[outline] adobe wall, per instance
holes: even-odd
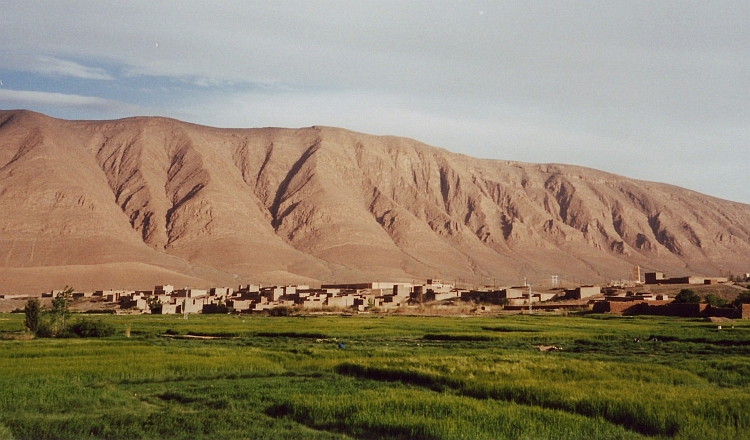
[[[634,302],[636,301],[598,301],[594,303],[592,310],[596,313],[613,313],[620,314],[624,313],[630,309],[638,306],[642,301]]]
[[[708,306],[705,311],[704,314],[705,317],[716,317],[737,318],[741,318],[741,311],[733,308],[719,308]],[[748,313],[750,314],[750,310]]]
[[[633,314],[666,314],[666,310],[665,307],[671,303],[671,301],[657,301],[638,300],[634,301],[598,301],[594,303],[593,311],[599,313]]]
[[[709,306],[706,304],[678,304],[672,303],[666,306],[662,306],[657,310],[650,310],[650,314],[671,316],[690,317],[697,317],[702,316],[703,312]]]
[[[599,313],[610,313],[636,315],[653,315],[687,317],[721,317],[750,319],[750,304],[743,304],[741,311],[730,308],[716,308],[706,304],[678,304],[668,301],[599,301],[594,304],[593,311]]]

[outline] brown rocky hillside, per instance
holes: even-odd
[[[78,288],[141,287],[164,283],[198,286],[219,283],[353,281],[440,277],[472,283],[516,284],[525,276],[534,283],[545,283],[553,273],[566,281],[591,282],[628,278],[633,264],[675,276],[690,273],[718,276],[720,268],[737,273],[750,271],[750,206],[711,197],[669,185],[640,181],[577,166],[474,159],[403,138],[367,135],[329,127],[294,129],[217,129],[161,118],[139,117],[113,121],[63,121],[26,111],[0,111],[0,294],[51,288],[65,282]]]

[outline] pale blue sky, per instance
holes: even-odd
[[[106,119],[137,115],[161,115],[213,126],[235,127],[331,125],[369,133],[401,135],[475,157],[582,165],[641,179],[670,183],[726,199],[750,203],[748,160],[750,149],[750,1],[454,1],[273,1],[59,1],[5,0],[0,8],[0,109],[27,108],[61,118]]]

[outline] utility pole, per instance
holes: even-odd
[[[183,306],[184,318],[186,320],[188,320],[188,316],[187,301],[189,293],[188,294],[189,290],[188,286],[185,286],[185,298],[183,302]]]
[[[529,283],[528,288],[529,307],[529,314],[532,314],[532,295],[531,286]]]

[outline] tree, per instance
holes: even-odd
[[[736,298],[734,302],[735,306],[740,307],[742,303],[743,304],[750,304],[750,290],[746,290],[744,291],[739,293],[738,297]]]
[[[683,289],[674,297],[674,303],[691,304],[697,304],[701,302],[701,297],[694,292],[693,290],[689,289]]]
[[[147,299],[147,303],[152,314],[161,314],[163,308],[163,304],[161,300],[156,296],[152,296]]]
[[[52,335],[57,336],[64,334],[66,330],[66,320],[71,314],[69,310],[69,305],[72,297],[73,289],[72,287],[66,286],[64,290],[58,293],[52,301],[52,309],[50,313],[51,317]]]
[[[27,329],[35,334],[39,328],[40,303],[38,299],[34,298],[28,300],[26,305],[24,309],[25,319],[24,324]]]
[[[704,299],[705,302],[713,307],[723,307],[727,305],[728,301],[724,299],[713,294],[708,294]]]

